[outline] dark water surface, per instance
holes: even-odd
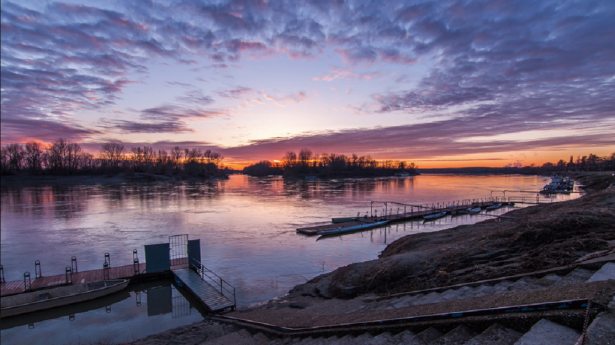
[[[396,224],[368,231],[323,239],[296,234],[295,228],[329,223],[331,217],[353,216],[369,212],[371,200],[422,204],[499,196],[523,197],[536,202],[536,194],[512,191],[539,191],[548,181],[546,177],[513,175],[495,176],[433,175],[399,178],[287,181],[279,177],[257,178],[233,174],[228,181],[102,184],[36,187],[1,187],[1,260],[7,281],[22,279],[24,271],[34,272],[34,261],[40,259],[43,275],[62,274],[72,255],[77,257],[80,271],[102,268],[105,252],[110,253],[113,266],[132,264],[132,249],[138,249],[140,262],[144,262],[143,245],[168,242],[168,235],[188,234],[190,239],[200,239],[203,263],[237,288],[238,306],[247,306],[283,295],[291,288],[321,273],[355,262],[375,259],[388,243],[408,234],[435,231],[487,219],[484,215],[448,217],[426,224],[418,221]],[[34,328],[2,321],[2,343],[29,343],[61,344],[97,342],[104,334],[109,341],[127,341],[200,320],[201,314],[190,306],[191,314],[168,312],[149,316],[148,305],[136,306],[136,287],[126,299],[110,304],[110,314],[105,306],[77,314],[73,322],[67,317],[50,315],[46,321],[34,320]],[[579,194],[557,195],[556,200],[575,198]],[[183,296],[174,288],[177,306]],[[501,214],[511,209],[503,208],[490,214]],[[373,204],[382,213],[383,204]]]

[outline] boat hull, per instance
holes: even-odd
[[[38,296],[48,293],[61,293],[61,289],[65,289],[69,292],[71,288],[76,288],[77,286],[73,285],[38,291],[3,297],[0,318],[9,317],[38,311],[83,302],[105,296],[122,290],[126,288],[129,282],[128,280],[121,280],[114,284],[96,289],[68,295],[51,298],[47,300],[38,301],[15,305],[10,302],[29,297],[30,294]],[[87,283],[82,285],[89,285],[95,283]]]
[[[355,225],[346,227],[337,228],[335,229],[325,230],[317,232],[318,235],[330,235],[337,234],[354,231],[366,229],[378,226],[383,225],[389,222],[389,220],[385,220],[387,221],[382,221],[370,223],[364,223],[359,225]]]
[[[502,207],[502,204],[500,203],[498,204],[492,205],[486,208],[488,210],[494,210]]]
[[[433,220],[441,218],[446,216],[446,212],[442,212],[434,214],[424,216],[425,221]]]

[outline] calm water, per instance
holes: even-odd
[[[371,200],[392,201],[420,204],[502,196],[502,190],[507,190],[506,196],[523,197],[536,201],[536,194],[512,191],[537,191],[549,181],[545,177],[516,175],[496,176],[424,175],[406,178],[352,179],[322,181],[285,181],[278,177],[254,178],[243,175],[232,175],[229,180],[200,182],[62,186],[13,188],[1,186],[1,260],[7,280],[22,280],[24,270],[34,272],[34,260],[41,260],[43,275],[63,274],[64,267],[69,266],[71,256],[77,256],[80,271],[101,268],[106,252],[110,253],[113,266],[132,263],[132,250],[137,248],[140,261],[144,262],[143,245],[168,242],[168,235],[188,234],[190,239],[200,239],[203,263],[236,287],[239,306],[247,306],[283,295],[293,286],[324,272],[355,262],[375,259],[388,243],[408,234],[435,231],[487,219],[483,216],[447,217],[424,225],[417,221],[398,224],[369,231],[322,239],[297,234],[295,229],[303,226],[329,223],[331,217],[352,216],[369,212]],[[105,307],[84,312],[71,322],[67,316],[41,321],[37,319],[33,328],[29,329],[27,324],[10,328],[2,321],[2,342],[23,343],[22,337],[35,334],[49,343],[82,343],[101,339],[100,335],[113,334],[115,342],[140,338],[164,329],[149,321],[152,317],[160,318],[167,329],[190,323],[202,318],[198,312],[175,318],[171,312],[148,317],[148,308],[138,307],[134,301],[136,292],[132,291],[129,298],[111,305],[111,315],[107,315]],[[573,198],[578,194],[556,196],[558,200]],[[510,209],[501,209],[491,214],[502,214]],[[374,204],[381,214],[383,204]]]

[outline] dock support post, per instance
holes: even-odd
[[[1,266],[0,264],[0,281],[1,283],[5,283],[6,282],[5,279],[3,268],[2,264]]]
[[[37,278],[41,278],[42,276],[42,274],[40,260],[36,260],[35,263],[35,279]]]
[[[26,271],[24,274],[24,291],[26,292],[30,290],[31,290],[31,283],[30,272]]]
[[[103,266],[103,275],[104,279],[110,279],[109,275],[110,277],[109,271],[111,266],[110,263],[110,255],[108,252],[104,254],[105,260]]]
[[[77,273],[78,271],[77,263],[77,259],[76,256],[72,256],[71,259],[71,266],[72,272]]]
[[[139,262],[137,253],[137,249],[134,249],[133,252],[133,267],[134,275],[138,275],[139,273]]]
[[[66,267],[65,272],[65,277],[67,286],[68,284],[72,284],[72,272],[73,272],[71,267]],[[69,280],[69,276],[70,274],[70,278]]]

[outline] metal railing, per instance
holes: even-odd
[[[232,301],[233,303],[232,309],[236,308],[236,291],[234,287],[210,270],[205,267],[202,263],[192,257],[190,260],[190,267],[194,269],[201,277],[205,281],[218,290],[220,294]]]

